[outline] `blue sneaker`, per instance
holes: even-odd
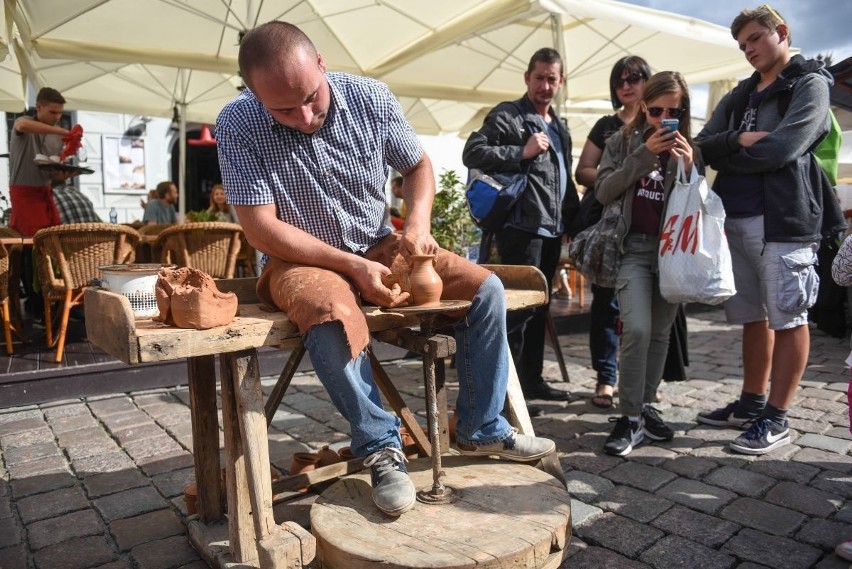
[[[740,409],[739,401],[735,401],[722,408],[719,408],[712,411],[699,412],[696,418],[697,422],[700,423],[714,426],[740,428],[738,429],[748,429],[751,422],[758,418],[759,413],[753,414],[749,414]]]
[[[788,420],[781,424],[764,417],[753,420],[749,429],[729,444],[729,448],[736,452],[753,455],[762,455],[790,443],[790,438]]]

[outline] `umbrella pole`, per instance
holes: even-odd
[[[180,222],[185,222],[186,206],[186,152],[187,148],[186,141],[186,103],[178,103],[179,115],[179,177],[178,181],[179,201],[179,214],[178,218]]]

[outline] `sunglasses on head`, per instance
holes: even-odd
[[[625,83],[631,85],[635,85],[644,80],[644,76],[638,72],[634,72],[625,77],[615,80],[614,85],[616,88],[620,87]]]
[[[668,117],[678,119],[685,111],[685,109],[679,108],[648,107],[647,111],[650,116],[656,118],[660,117],[666,110]]]

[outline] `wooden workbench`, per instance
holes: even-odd
[[[126,297],[94,287],[85,292],[86,327],[89,340],[107,353],[130,365],[183,358],[187,359],[196,483],[198,494],[198,518],[189,522],[190,539],[209,564],[218,568],[234,562],[271,569],[302,567],[314,558],[316,543],[314,537],[292,521],[276,524],[272,514],[272,492],[291,490],[358,471],[361,460],[343,462],[271,483],[267,439],[268,419],[274,412],[304,351],[298,331],[283,312],[269,310],[259,304],[255,290],[257,279],[217,280],[219,290],[236,292],[239,300],[238,314],[230,324],[207,330],[184,330],[147,320],[135,320]],[[547,284],[542,274],[533,267],[491,266],[505,284],[508,310],[536,307],[546,302]],[[371,333],[378,339],[405,347],[412,346],[412,329],[421,322],[415,314],[383,311],[375,307],[363,308]],[[257,349],[263,345],[294,349],[281,378],[265,408],[260,384]],[[413,432],[422,455],[429,456],[429,443],[409,409],[375,360],[376,382],[404,424]],[[507,407],[510,422],[522,433],[532,434],[532,427],[513,365],[511,365]],[[220,487],[219,425],[217,415],[215,357],[220,356],[222,416],[225,444],[227,522]],[[452,338],[438,335],[427,340],[438,353],[453,353]],[[551,456],[541,462],[545,470],[564,482],[557,457]],[[445,414],[441,421],[442,450],[447,450]],[[222,545],[223,525],[227,528],[227,543]],[[445,403],[446,393],[438,397]]]

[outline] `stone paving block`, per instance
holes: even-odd
[[[171,471],[183,469],[194,465],[193,455],[186,451],[180,450],[171,455],[161,455],[142,458],[137,460],[136,464],[147,476],[151,477]]]
[[[594,474],[600,474],[622,463],[623,459],[616,457],[592,452],[585,450],[580,450],[569,453],[560,459],[561,463],[566,466]]]
[[[842,559],[834,555],[830,555],[826,557],[816,565],[815,564],[814,569],[849,569],[850,562]]]
[[[0,423],[0,440],[1,446],[6,447],[6,440],[11,440],[10,435],[18,433],[25,433],[30,431],[46,429],[47,425],[44,419],[36,414],[32,416],[17,417]]]
[[[611,513],[606,513],[584,524],[576,529],[577,534],[587,543],[599,545],[631,558],[635,558],[639,553],[647,548],[664,536],[662,532],[645,524],[639,523]]]
[[[661,498],[647,492],[626,486],[617,486],[598,498],[596,505],[603,509],[642,523],[647,523],[654,519],[674,505],[668,500]]]
[[[821,519],[812,519],[804,525],[804,527],[794,536],[799,541],[810,544],[829,552],[833,552],[836,545],[852,537],[852,527],[848,524],[843,522]]]
[[[700,478],[709,472],[719,467],[719,464],[714,461],[709,459],[690,456],[680,456],[662,465],[663,468],[681,476],[695,479]]]
[[[735,565],[737,560],[730,555],[712,549],[678,536],[667,536],[656,543],[650,548],[641,554],[640,561],[647,562],[656,569],[672,569],[689,567],[694,568],[700,567],[704,569],[729,569]]]
[[[50,420],[50,425],[53,431],[58,435],[68,432],[97,426],[97,421],[86,410],[86,414],[82,414],[59,417]]]
[[[40,443],[49,443],[54,442],[55,438],[52,430],[47,425],[42,422],[42,426],[29,430],[19,431],[0,437],[0,447],[6,452],[12,449],[18,448]]]
[[[833,390],[825,389],[824,384],[821,388],[807,387],[799,391],[798,396],[805,398],[815,398],[830,401],[839,401],[847,396],[844,391],[843,393]]]
[[[63,469],[57,472],[46,473],[40,474],[26,478],[14,479],[9,482],[13,498],[16,500],[29,495],[41,493],[77,484],[77,479],[68,471]]]
[[[120,551],[128,551],[137,545],[177,535],[184,534],[184,527],[178,518],[171,509],[164,509],[133,517],[115,521],[110,524],[110,531],[114,537]]]
[[[792,535],[807,519],[799,512],[750,498],[741,498],[736,500],[722,510],[720,516],[741,525],[753,528],[774,535]]]
[[[130,398],[123,396],[108,396],[102,399],[88,398],[88,405],[94,415],[102,419],[110,415],[130,412],[138,410],[136,406]]]
[[[571,501],[571,515],[572,527],[576,528],[590,521],[604,513],[600,508],[593,506],[572,498]]]
[[[7,490],[6,494],[0,495],[0,519],[10,518],[13,517],[12,508],[12,503],[11,496]],[[7,485],[3,484],[4,488]]]
[[[604,476],[618,484],[625,484],[652,493],[677,477],[669,471],[659,468],[631,461],[627,461],[606,472]]]
[[[167,569],[198,561],[199,557],[185,536],[175,536],[142,544],[137,546],[130,551],[131,556],[136,563],[139,569]]]
[[[771,503],[795,510],[811,516],[824,518],[835,514],[844,502],[844,498],[808,486],[789,482],[781,482],[766,495],[765,500]]]
[[[835,413],[839,414],[848,409],[848,406],[844,403],[810,397],[806,398],[803,398],[796,403],[796,406],[803,408],[810,409],[827,413]]]
[[[78,476],[85,478],[86,477],[107,472],[116,472],[124,470],[130,470],[134,468],[134,463],[121,449],[116,451],[73,460],[73,467]]]
[[[26,524],[75,511],[89,508],[90,504],[88,498],[79,485],[69,487],[27,497],[17,501],[18,510],[22,523]]]
[[[658,495],[669,500],[706,513],[715,513],[738,497],[735,493],[697,481],[685,479],[677,479],[657,491]]]
[[[93,569],[134,569],[129,561],[121,560],[116,560],[103,565],[101,565]],[[205,564],[201,569],[209,569],[209,566]],[[184,569],[182,567],[178,569]]]
[[[648,465],[657,467],[677,457],[678,453],[661,445],[667,445],[670,443],[655,442],[650,445],[650,441],[647,437],[643,444],[631,452],[630,457],[630,462],[640,462]],[[674,424],[668,424],[673,428]]]
[[[836,514],[833,518],[837,521],[841,521],[847,523],[852,524],[852,502],[847,502]]]
[[[160,493],[169,498],[183,494],[184,488],[188,485],[194,482],[194,468],[186,468],[184,469],[172,471],[152,477],[151,480]]]
[[[27,525],[28,542],[31,549],[36,551],[45,547],[68,541],[77,538],[103,534],[104,528],[101,519],[92,509],[87,509],[39,521]]]
[[[117,430],[111,433],[119,442],[123,446],[130,443],[146,439],[164,436],[164,429],[152,420],[148,423]]]
[[[764,475],[777,480],[787,480],[798,483],[805,483],[811,480],[819,474],[820,469],[814,466],[802,463],[790,462],[785,462],[774,460],[759,461],[759,460],[747,466],[746,470]]]
[[[599,547],[590,546],[567,559],[559,569],[594,569],[607,568],[630,569],[650,569],[650,565],[632,560],[607,549]]]
[[[568,492],[574,497],[584,502],[589,503],[593,502],[600,495],[609,491],[614,487],[613,483],[603,477],[577,470],[571,470],[565,474]]]
[[[105,416],[99,418],[104,424],[107,429],[112,433],[130,428],[141,427],[150,424],[152,421],[151,417],[142,411],[135,408],[134,410]]]
[[[60,456],[60,450],[55,442],[43,442],[30,445],[13,448],[4,451],[3,455],[7,464],[19,464],[40,459]]]
[[[85,477],[83,483],[90,498],[96,498],[122,491],[149,485],[150,480],[134,468],[112,472],[107,472]]]
[[[848,499],[852,499],[852,475],[829,470],[821,473],[810,483],[811,486],[830,493],[842,496]]]
[[[14,517],[10,517],[6,518],[0,519],[0,548],[3,548],[15,545],[21,543],[22,536],[21,529],[17,521]]]
[[[110,523],[115,520],[127,518],[147,512],[162,509],[168,504],[152,486],[147,486],[121,492],[94,500],[94,504],[106,521]]]
[[[104,536],[97,535],[75,539],[44,548],[34,554],[35,565],[37,569],[87,569],[101,565],[116,559],[117,554],[107,542]],[[68,554],[73,551],[73,555]]]
[[[813,448],[804,448],[792,457],[792,461],[814,465],[820,468],[834,470],[846,473],[852,472],[852,457]]]
[[[68,472],[66,462],[64,458],[58,454],[52,456],[44,457],[21,463],[7,463],[7,469],[12,480],[16,479],[31,478],[46,474],[54,474]]]
[[[823,433],[821,433],[827,436],[847,440],[852,440],[852,432],[846,427],[833,427]]]
[[[798,446],[799,443],[798,436],[793,437],[793,434],[802,435],[808,434],[821,435],[826,433],[830,429],[831,424],[823,421],[800,419],[790,419],[789,422],[791,429],[791,436]]]
[[[142,459],[151,457],[170,456],[184,452],[184,449],[165,433],[160,430],[160,435],[153,438],[147,438],[139,440],[129,441],[123,444],[124,449],[130,457],[136,461]]]
[[[730,490],[744,496],[755,497],[762,495],[777,482],[773,479],[764,475],[746,470],[724,466],[714,471],[704,478],[704,482]]]
[[[679,506],[674,506],[652,522],[653,526],[666,532],[682,536],[692,541],[717,549],[726,542],[741,529],[741,525]]]
[[[789,538],[769,535],[752,529],[746,528],[723,546],[722,551],[729,552],[742,560],[754,562],[762,567],[771,567],[775,569],[800,569],[811,566],[823,555],[820,550],[811,546],[799,543]]]
[[[795,406],[793,406],[788,411],[788,417],[790,420],[790,424],[795,427],[798,421],[819,421],[824,419],[826,412],[818,410]]]
[[[28,554],[27,547],[23,544],[5,548],[0,548],[0,567],[11,569],[22,568],[28,567]]]
[[[812,434],[808,433],[801,436],[795,443],[801,447],[809,447],[842,454],[847,453],[852,447],[852,441],[818,434]]]

